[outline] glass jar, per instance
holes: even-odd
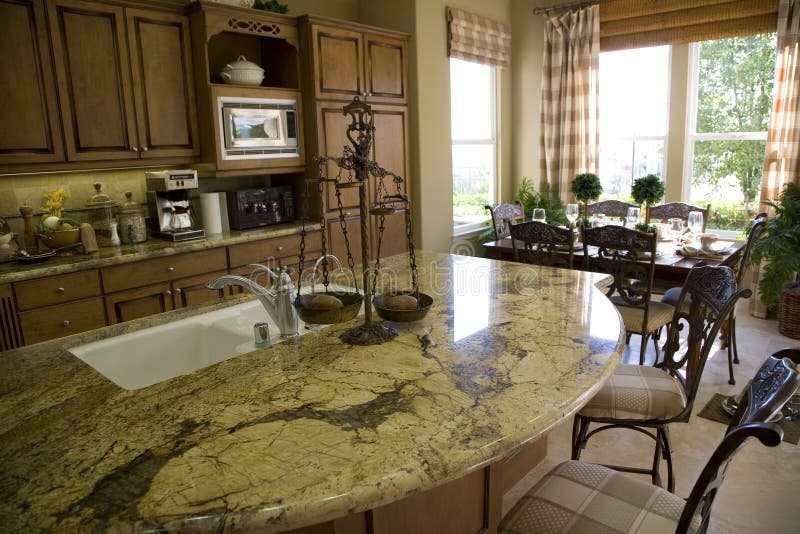
[[[141,243],[147,241],[146,223],[145,212],[144,208],[132,200],[132,191],[125,192],[126,200],[120,208],[118,212],[119,226],[119,236],[122,243],[127,244],[132,244]]]
[[[95,194],[87,201],[86,206],[89,210],[88,216],[89,221],[95,232],[98,246],[103,247],[116,246],[120,246],[120,241],[117,231],[117,221],[115,217],[116,209],[118,205],[113,199],[101,191],[102,187],[100,183],[94,183]]]

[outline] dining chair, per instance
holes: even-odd
[[[596,228],[580,228],[584,252],[584,267],[589,271],[605,273],[613,276],[613,283],[606,289],[606,294],[615,305],[623,320],[626,332],[626,342],[630,341],[631,334],[641,335],[640,350],[640,364],[643,364],[648,340],[652,337],[658,362],[659,350],[656,333],[673,318],[674,306],[651,300],[656,256],[657,234],[638,231],[615,225],[610,225]]]
[[[747,239],[735,267],[736,281],[738,287],[742,286],[754,243],[758,240],[766,226],[766,213],[758,213],[748,233]],[[735,309],[731,314],[727,324],[723,326],[723,337],[727,350],[729,373],[729,384],[735,384],[733,365],[739,363],[735,326],[736,322]],[[663,303],[675,306],[681,290],[679,286],[667,290],[659,301]]]
[[[574,255],[573,248],[575,232],[569,228],[562,228],[537,221],[528,221],[509,225],[512,244],[516,261],[531,264],[572,269]]]
[[[510,203],[500,203],[493,207],[485,204],[484,208],[490,212],[492,223],[492,227],[494,231],[495,241],[508,237],[509,231],[507,220],[515,222],[524,220],[524,210],[522,205],[518,201],[512,204]]]
[[[627,218],[628,209],[632,207],[640,207],[636,204],[634,204],[612,199],[613,200],[608,200],[591,203],[586,205],[586,212],[587,218],[602,212],[606,217],[610,217],[625,222]]]
[[[651,468],[608,466],[618,470],[651,475],[654,484],[661,486],[659,464],[662,457],[667,462],[668,491],[674,491],[674,477],[668,428],[670,423],[688,422],[705,364],[719,330],[738,300],[751,294],[749,289],[736,288],[734,271],[726,266],[700,266],[691,269],[684,285],[667,332],[664,348],[664,361],[651,366],[621,364],[606,384],[576,415],[573,422],[572,447],[572,459],[577,461],[588,440],[599,432],[614,428],[622,428],[636,431],[648,436],[656,442]],[[683,303],[691,295],[691,304],[688,308],[683,307]],[[592,422],[601,425],[589,431]]]
[[[782,443],[783,429],[771,421],[800,386],[800,374],[790,360],[769,356],[746,389],[744,398],[720,442],[703,468],[686,500],[668,491],[603,466],[572,460],[564,462],[554,468],[520,499],[501,521],[497,532],[506,534],[626,532],[631,533],[705,533],[709,529],[712,508],[733,457],[750,437],[756,437],[764,446],[775,447]]]
[[[646,216],[646,221],[649,225],[652,220],[664,222],[671,218],[680,218],[687,222],[689,213],[693,211],[699,211],[703,213],[703,232],[705,232],[710,212],[710,204],[707,204],[705,208],[700,207],[681,202],[672,202],[649,207]]]

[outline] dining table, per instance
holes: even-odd
[[[691,253],[684,251],[693,249],[676,245],[673,241],[658,241],[653,284],[653,292],[662,293],[672,287],[678,287],[682,285],[689,271],[692,267],[704,265],[724,265],[735,268],[741,257],[746,241],[742,240],[720,240],[715,243],[714,253],[709,253],[698,250]],[[515,261],[515,255],[511,237],[507,237],[497,240],[482,244],[488,259]],[[584,259],[584,251],[580,242],[576,242],[574,250],[574,266],[578,269],[583,269]],[[587,253],[592,254],[597,251],[591,246]]]

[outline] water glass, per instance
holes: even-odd
[[[703,231],[703,216],[702,212],[698,211],[693,211],[688,213],[688,226],[696,239],[699,234]]]
[[[683,220],[680,218],[671,218],[667,220],[669,225],[668,229],[669,233],[672,237],[676,244],[683,231]]]
[[[541,208],[535,208],[533,211],[532,220],[535,221],[542,222],[546,222],[546,214],[545,209]]]
[[[635,227],[638,222],[639,222],[640,218],[640,208],[636,207],[630,207],[627,211],[627,226],[631,228]]]
[[[570,227],[574,225],[578,217],[579,212],[577,204],[567,204],[565,212],[566,217],[570,224]]]

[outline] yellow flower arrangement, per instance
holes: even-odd
[[[63,188],[59,188],[51,192],[43,192],[43,205],[39,208],[42,212],[42,218],[48,216],[52,216],[60,218],[62,217],[63,202],[68,197]]]

